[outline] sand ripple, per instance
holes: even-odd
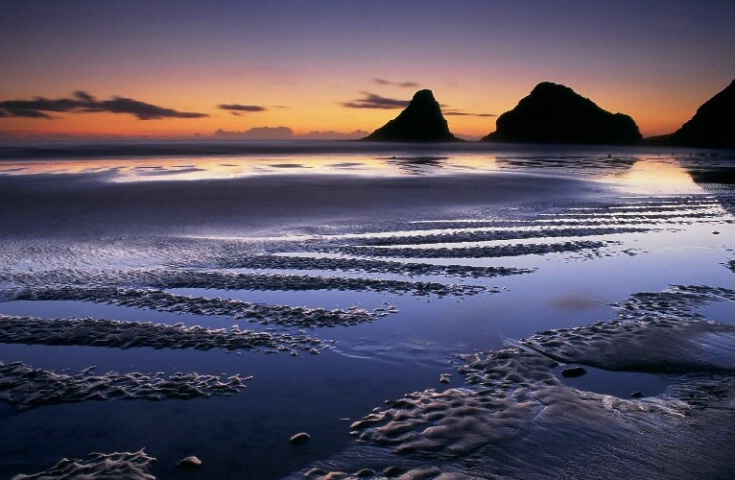
[[[305,327],[325,327],[355,325],[361,323],[374,321],[394,311],[391,306],[372,312],[354,307],[346,309],[331,309],[296,307],[245,302],[232,299],[211,298],[180,296],[153,289],[128,289],[116,287],[86,287],[65,286],[57,288],[45,287],[18,289],[4,292],[6,299],[21,300],[72,300],[119,305],[128,307],[153,309],[158,311],[215,316],[213,315],[231,316],[236,319],[268,324]]]
[[[152,480],[156,478],[148,473],[148,468],[156,459],[147,455],[144,450],[132,453],[124,452],[107,454],[99,453],[91,453],[84,459],[69,459],[65,458],[58,462],[55,466],[48,470],[34,474],[21,474],[13,477],[13,480],[59,480],[75,478],[91,478],[103,480],[125,479],[132,480]]]
[[[598,250],[612,243],[607,241],[571,241],[559,243],[520,244],[482,247],[476,246],[468,247],[464,246],[432,248],[386,247],[372,247],[368,246],[350,247],[343,247],[338,249],[340,253],[359,256],[418,258],[488,258],[533,255],[543,255],[551,253],[565,253],[589,250],[593,251]]]
[[[119,321],[88,318],[47,320],[25,317],[15,317],[0,315],[0,343],[91,346],[120,348],[124,349],[146,347],[157,349],[178,349],[191,348],[199,350],[221,349],[228,350],[257,350],[263,347],[267,352],[287,351],[294,355],[301,351],[316,353],[326,347],[321,340],[303,335],[294,335],[269,332],[257,332],[242,330],[235,324],[229,330],[221,329],[210,329],[199,326],[174,325]]]
[[[166,399],[186,399],[216,395],[231,395],[239,392],[250,378],[234,375],[226,378],[214,375],[201,375],[195,372],[185,373],[178,372],[166,378],[161,372],[151,374],[110,372],[100,375],[93,374],[94,367],[90,367],[74,375],[68,375],[46,370],[33,368],[21,362],[4,363],[0,361],[0,400],[10,403],[21,411],[48,405],[96,400],[124,399],[128,400],[139,399],[160,401]]]
[[[0,274],[0,280],[19,285],[80,284],[98,285],[141,286],[161,289],[192,288],[250,291],[254,290],[287,291],[328,290],[384,292],[398,294],[408,293],[414,295],[472,295],[489,291],[486,287],[477,285],[453,284],[434,282],[376,279],[273,274],[243,274],[224,272],[191,271],[152,269],[150,270],[110,270],[103,272],[92,272],[80,270],[57,270],[38,273],[12,273]],[[521,273],[497,269],[498,274]]]
[[[584,327],[546,331],[502,350],[458,356],[465,362],[456,369],[465,377],[468,386],[440,391],[428,390],[406,394],[402,399],[390,400],[350,426],[359,443],[346,452],[302,472],[312,478],[359,478],[356,472],[367,467],[377,472],[402,472],[403,478],[578,478],[619,478],[631,475],[642,478],[728,478],[734,472],[721,470],[728,462],[729,449],[711,449],[711,437],[727,443],[734,440],[732,423],[735,418],[735,364],[733,326],[706,321],[694,315],[696,308],[712,301],[732,298],[733,290],[696,286],[671,287],[680,296],[674,308],[665,301],[672,291],[634,295],[624,305],[635,305],[644,297],[642,310],[658,312],[659,316],[632,320],[628,309],[622,309],[620,319]],[[667,374],[668,388],[658,397],[627,399],[580,390],[562,384],[551,370],[562,361],[614,370],[651,371]],[[694,454],[681,458],[674,447],[684,442]],[[431,472],[420,473],[422,462],[432,461]],[[542,465],[544,475],[538,475],[537,465]]]

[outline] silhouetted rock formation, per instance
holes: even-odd
[[[496,122],[496,131],[484,137],[482,141],[537,143],[602,144],[635,144],[643,140],[638,127],[630,116],[619,113],[614,114],[604,110],[588,99],[581,96],[568,87],[548,82],[544,82],[537,85],[529,95],[521,100],[515,108],[499,116]]]
[[[646,143],[654,145],[681,146],[707,148],[735,148],[735,135],[733,117],[733,110],[735,106],[735,79],[730,85],[700,106],[694,116],[673,134],[647,138]]]
[[[431,90],[425,89],[416,92],[408,106],[395,118],[362,140],[375,141],[435,142],[456,142],[462,140],[454,136],[449,130],[447,121],[443,117],[439,103],[435,99]]]

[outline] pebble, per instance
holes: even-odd
[[[383,475],[390,478],[395,477],[397,477],[401,475],[405,472],[405,469],[395,466],[389,466],[382,471]]]
[[[587,373],[587,370],[582,367],[570,367],[572,368],[567,368],[563,370],[562,371],[562,376],[565,378],[570,378],[579,377]]]
[[[316,467],[314,467],[305,472],[304,475],[306,478],[317,477],[322,477],[330,473],[323,469]]]
[[[290,438],[289,442],[293,445],[297,445],[302,444],[310,440],[310,436],[309,434],[304,432],[300,432],[300,433],[295,434]]]
[[[177,463],[177,467],[179,468],[188,470],[191,469],[199,468],[202,464],[201,460],[195,456],[190,456],[181,460]]]

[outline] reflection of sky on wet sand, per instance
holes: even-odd
[[[683,152],[676,154],[645,148],[628,148],[549,146],[504,146],[497,150],[474,145],[451,148],[443,146],[423,146],[414,150],[400,144],[391,150],[385,144],[373,149],[351,143],[347,147],[311,151],[301,150],[295,146],[275,151],[245,151],[241,154],[201,155],[176,154],[172,155],[110,156],[103,153],[86,158],[73,156],[73,151],[57,158],[0,159],[0,176],[32,175],[93,175],[99,180],[114,182],[173,181],[190,181],[253,177],[268,175],[342,175],[368,177],[447,176],[465,174],[486,174],[519,173],[581,178],[610,185],[620,192],[634,194],[698,194],[704,192],[685,167],[691,159]]]
[[[691,176],[676,158],[664,159],[658,159],[644,158],[634,163],[627,171],[609,176],[603,176],[602,181],[611,183],[618,184],[623,192],[641,194],[676,194],[699,193],[702,189],[694,181]]]
[[[320,174],[335,175],[397,176],[408,175],[442,175],[464,172],[490,172],[496,170],[494,158],[486,155],[458,156],[450,158],[408,157],[388,157],[367,155],[347,156],[328,154],[312,155],[301,154],[292,156],[246,156],[224,159],[213,157],[180,158],[176,157],[126,158],[79,160],[32,160],[25,162],[0,162],[0,175],[71,174],[112,173],[112,181],[121,182],[156,180],[201,180],[235,178],[262,175]]]

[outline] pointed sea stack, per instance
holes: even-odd
[[[636,144],[641,142],[642,137],[636,123],[630,116],[619,113],[614,114],[603,109],[587,98],[581,96],[568,87],[548,82],[544,82],[537,85],[528,96],[522,99],[515,108],[499,116],[496,122],[496,131],[484,137],[481,141],[496,142],[542,143],[560,144]]]
[[[363,139],[369,141],[404,142],[457,142],[462,140],[454,136],[449,130],[447,121],[443,117],[439,103],[435,99],[431,90],[425,89],[416,92],[408,106],[395,118]]]
[[[670,140],[667,144],[672,145],[707,148],[735,148],[735,125],[733,120],[735,105],[735,79],[730,85],[700,106],[694,116],[672,135]]]

